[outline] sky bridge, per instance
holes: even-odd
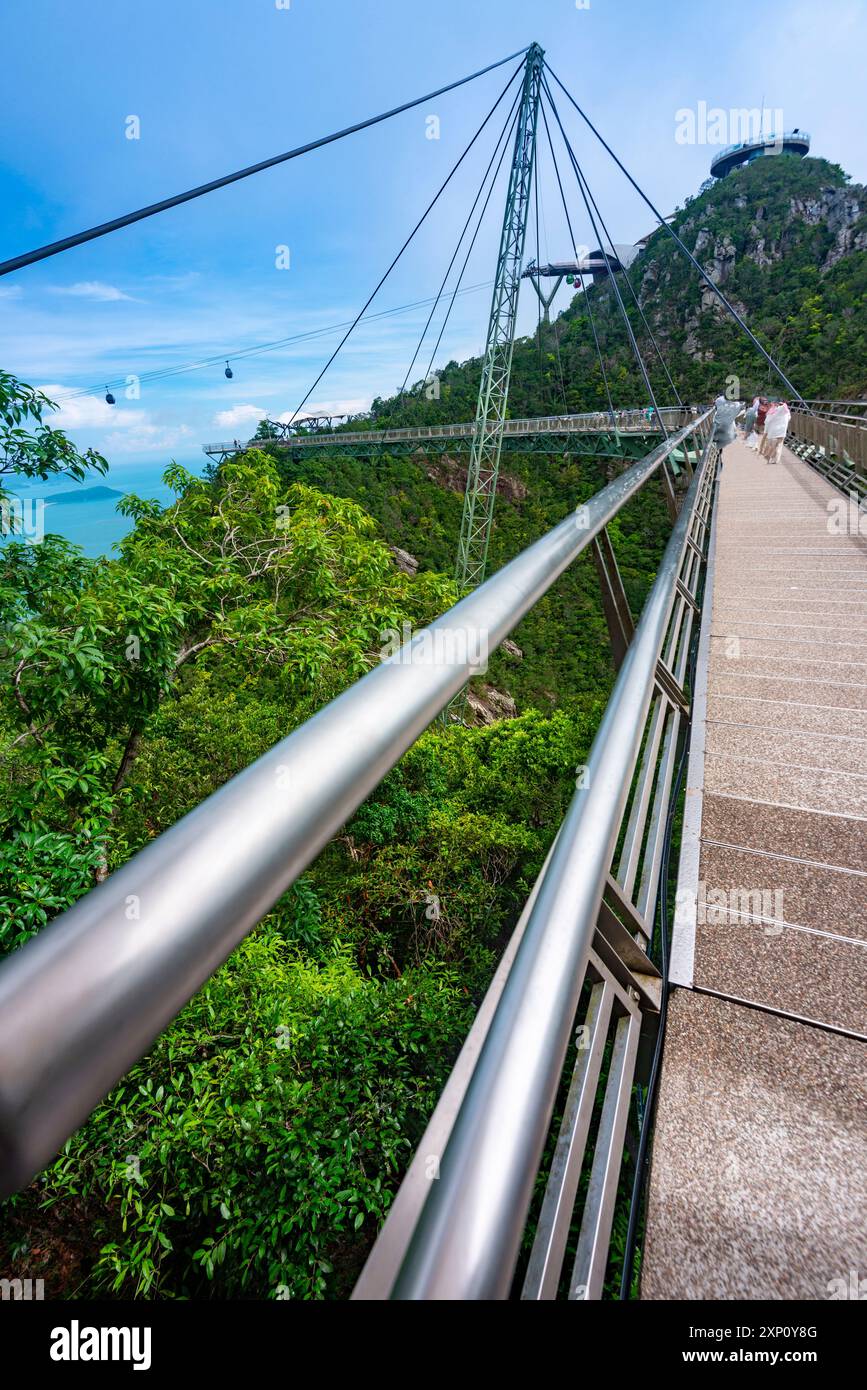
[[[808,401],[614,153],[535,44],[483,70],[517,64],[499,99],[513,102],[488,165],[512,151],[475,420],[407,429],[325,428],[301,414],[336,352],[274,438],[205,446],[217,464],[260,442],[298,457],[321,451],[466,451],[467,477],[454,572],[461,599],[387,659],[372,651],[368,672],[119,868],[0,964],[0,1191],[24,1188],[315,859],[428,728],[450,737],[467,718],[466,689],[478,673],[470,654],[497,649],[576,560],[593,562],[610,641],[613,687],[562,821],[550,825],[550,848],[356,1286],[355,1299],[588,1301],[640,1291],[644,1299],[821,1299],[852,1271],[867,1270],[867,1129],[864,1124],[867,1041],[867,431],[864,402]],[[599,413],[509,419],[509,383],[538,139],[548,137],[568,222],[583,206],[597,246],[614,249],[560,115],[571,106],[631,183],[793,407],[789,440],[777,464],[724,437],[714,406],[684,402],[627,277],[607,276],[647,397],[616,408],[595,324],[589,321],[610,409]],[[598,446],[617,451],[626,466],[495,573],[486,572],[503,449],[586,451]],[[671,526],[641,613],[632,611],[617,562],[617,518],[652,489],[666,500]],[[0,265],[4,276],[429,102],[431,95]],[[660,402],[638,340],[643,326],[673,399]],[[556,136],[569,180],[568,198],[555,159]],[[626,1223],[626,1241],[612,1240],[618,1211]]]
[[[203,452],[219,463],[246,449],[266,446],[289,451],[295,456],[321,450],[362,455],[380,452],[431,454],[472,449],[476,422],[387,429],[314,429],[306,433],[281,422],[267,421],[272,437],[228,441],[203,445]],[[502,447],[508,450],[553,449],[575,443],[577,436],[613,438],[628,436],[640,441],[660,432],[660,420],[651,408],[513,419],[505,419],[502,429]],[[660,416],[666,428],[676,429],[698,415],[699,408],[661,407]]]

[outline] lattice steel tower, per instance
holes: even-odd
[[[457,581],[466,588],[475,587],[484,579],[498,475],[512,361],[517,307],[535,151],[536,133],[544,55],[540,46],[534,43],[528,50],[492,302],[467,481],[456,570]]]

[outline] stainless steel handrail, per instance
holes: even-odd
[[[708,486],[709,444],[691,483],[589,755],[586,773],[568,810],[542,875],[516,952],[451,1128],[390,1293],[396,1299],[488,1299],[508,1296],[567,1051],[616,840],[627,803],[675,605],[682,601],[677,587],[687,554],[698,497]],[[601,1282],[596,1232],[586,1237],[583,1228],[578,1250]],[[616,1046],[634,1056],[638,1027],[634,1016],[625,1021]]]
[[[481,649],[493,650],[582,551],[688,436],[702,429],[711,411],[705,411],[627,470],[386,661],[374,669],[135,856],[0,965],[0,1194],[24,1185],[55,1154],[63,1142],[294,881],[472,675]]]

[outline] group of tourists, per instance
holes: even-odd
[[[771,464],[779,463],[791,416],[788,404],[783,400],[769,400],[763,397],[756,397],[745,414],[742,428],[747,446],[757,451]]]
[[[748,447],[758,452],[771,464],[779,464],[791,416],[787,402],[757,396],[747,409],[740,400],[729,400],[723,394],[716,399],[713,432],[713,442],[722,447],[735,441],[737,424],[741,428],[744,441]]]

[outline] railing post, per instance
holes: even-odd
[[[610,638],[615,666],[619,671],[634,633],[634,624],[608,529],[604,528],[594,540],[592,554],[600,584],[603,607]]]

